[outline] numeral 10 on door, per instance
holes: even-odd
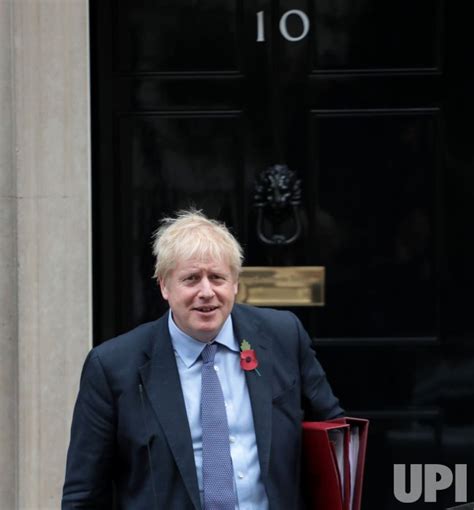
[[[285,12],[281,17],[279,23],[279,29],[282,36],[289,42],[298,42],[305,38],[309,32],[310,24],[308,16],[302,10],[293,9]],[[256,42],[265,42],[265,28],[264,11],[260,11],[256,13],[257,21],[257,35]],[[296,16],[301,20],[302,30],[300,34],[296,35],[291,35],[288,31],[287,23],[290,16]]]

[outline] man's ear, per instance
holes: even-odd
[[[169,293],[167,288],[165,279],[161,278],[160,277],[159,282],[161,293],[162,295],[165,300],[168,300]]]
[[[237,295],[239,286],[239,282],[240,281],[236,280],[233,285],[234,287],[234,295]]]

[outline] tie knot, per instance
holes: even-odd
[[[201,354],[202,359],[205,364],[214,362],[213,361],[217,350],[218,344],[214,342],[206,345]]]

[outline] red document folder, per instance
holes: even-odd
[[[306,504],[308,510],[360,510],[361,506],[362,488],[367,440],[368,420],[348,417],[326,422],[303,422],[303,481]],[[350,460],[351,440],[354,447],[358,442],[358,451],[351,464]]]

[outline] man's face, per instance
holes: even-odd
[[[176,266],[165,279],[160,279],[160,286],[163,297],[167,300],[171,309],[175,323],[182,331],[194,338],[203,342],[208,342],[215,338],[232,310],[238,288],[238,283],[227,263],[221,261],[211,260],[202,261],[195,259],[179,260]]]

